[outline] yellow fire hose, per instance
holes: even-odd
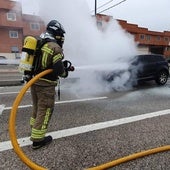
[[[19,105],[25,93],[31,86],[33,84],[41,77],[53,71],[50,69],[48,70],[46,70],[37,75],[33,78],[26,84],[23,87],[20,91],[20,92],[17,96],[13,104],[12,109],[10,114],[9,123],[9,133],[12,145],[13,145],[14,150],[21,160],[29,167],[33,170],[46,170],[48,169],[41,166],[40,166],[33,162],[24,154],[17,141],[15,126],[16,119],[16,115],[18,108]],[[155,154],[156,153],[170,150],[170,145],[166,145],[168,146],[164,146],[148,150],[137,153],[124,157],[121,158],[95,167],[89,168],[86,170],[102,170],[107,169],[125,162],[149,155],[151,154]]]
[[[123,163],[139,158],[153,154],[160,152],[166,151],[170,150],[170,145],[166,145],[168,146],[164,146],[148,150],[137,153],[124,157],[118,159],[104,164],[91,168],[86,169],[88,170],[103,170],[113,167],[122,163]]]

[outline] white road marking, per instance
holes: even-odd
[[[0,115],[1,115],[5,107],[5,105],[3,104],[1,105],[0,106]]]
[[[163,110],[155,112],[142,114],[142,115],[133,116],[110,121],[97,123],[73,128],[56,131],[54,131],[46,134],[53,136],[54,139],[57,139],[65,137],[71,136],[88,132],[102,129],[110,127],[118,126],[124,124],[130,123],[142,120],[159,116],[161,116],[165,115],[170,114],[170,109],[166,110]],[[12,149],[11,141],[0,142],[0,152]],[[18,139],[18,144],[19,142],[20,147],[27,146],[32,144],[30,140],[29,141],[29,137],[24,137],[26,138],[22,138]]]
[[[77,99],[72,100],[60,101],[55,102],[55,104],[60,104],[69,103],[82,102],[86,101],[99,100],[108,98],[105,96],[103,97],[97,97],[91,98]],[[32,105],[23,105],[21,106],[17,107],[19,108],[23,108],[32,107]],[[10,110],[13,108],[11,107],[5,107],[4,110]]]
[[[4,95],[13,94],[18,94],[20,92],[1,92],[0,95]],[[30,91],[26,91],[26,93],[30,93]]]

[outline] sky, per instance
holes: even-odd
[[[137,24],[138,26],[147,28],[150,30],[163,32],[161,31],[170,31],[170,9],[169,11],[170,4],[170,0],[125,0],[125,1],[118,5],[108,10],[103,12],[103,14],[109,15],[113,16],[114,19],[119,19],[126,20],[130,23]],[[23,4],[23,11],[26,13],[36,14],[39,9],[38,0],[32,0],[31,3],[27,0],[20,0]],[[122,1],[123,0],[97,0],[97,8],[99,8],[96,12],[99,12],[108,8]],[[89,9],[89,14],[94,14],[95,2],[95,0],[85,0],[88,5]],[[109,3],[101,8],[100,9],[99,7],[106,3],[108,2]]]
[[[102,13],[107,14],[113,16],[113,18],[118,19],[126,20],[131,23],[137,24],[141,27],[145,27],[149,29],[149,30],[158,31],[170,31],[170,11],[169,9],[170,5],[170,1],[168,0],[126,0],[120,4]],[[97,6],[99,7],[105,3],[110,1],[110,3],[102,8],[98,8],[97,12],[99,12],[122,1],[123,0],[97,0]],[[92,0],[87,0],[88,3],[91,9],[94,8],[94,3],[92,3]]]

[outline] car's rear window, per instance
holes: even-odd
[[[137,59],[134,59],[141,62],[145,62],[143,63],[148,62],[154,62],[165,61],[164,57],[160,55],[139,55],[135,57]]]

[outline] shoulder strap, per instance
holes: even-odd
[[[42,71],[41,68],[42,54],[41,48],[42,48],[44,44],[48,42],[46,39],[43,39],[39,37],[37,40],[37,45],[34,58],[33,69],[33,74],[35,75],[41,72]]]

